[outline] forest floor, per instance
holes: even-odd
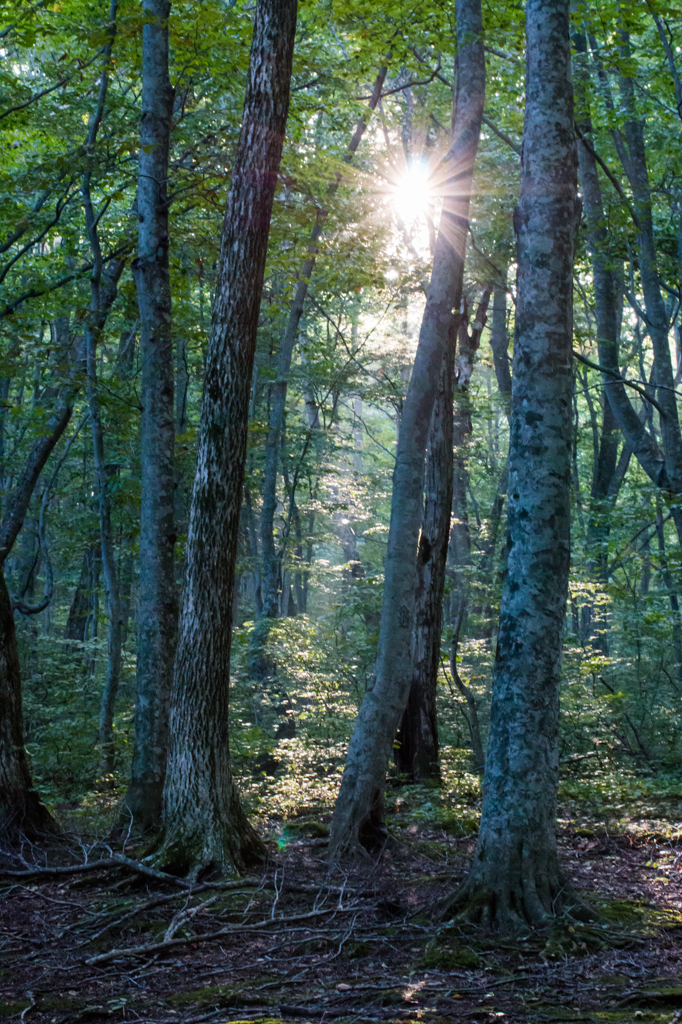
[[[475,844],[474,835],[452,835],[452,824],[394,820],[393,831],[400,844],[377,862],[330,871],[325,860],[326,825],[309,813],[286,823],[270,820],[266,833],[273,858],[268,867],[244,880],[197,885],[156,879],[116,864],[72,874],[8,876],[45,863],[75,865],[110,857],[99,842],[79,840],[47,852],[30,847],[0,860],[0,1018],[35,1024],[68,1024],[91,1021],[191,1024],[233,1022],[341,1022],[390,1021],[539,1022],[589,1021],[619,1024],[682,1021],[682,833],[675,824],[633,820],[616,832],[595,821],[560,822],[560,853],[566,875],[589,902],[605,915],[596,927],[559,922],[554,930],[511,941],[472,927],[434,925],[432,912],[463,878]]]

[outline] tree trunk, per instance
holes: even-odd
[[[114,707],[120,681],[122,662],[122,620],[112,519],[112,506],[109,479],[113,470],[105,461],[104,433],[97,387],[97,345],[117,293],[118,282],[125,264],[116,260],[110,263],[93,292],[92,307],[85,335],[87,375],[87,390],[93,441],[95,479],[98,502],[102,567],[109,623],[107,672],[101,700],[98,738],[105,772],[113,770],[113,725]]]
[[[511,417],[508,526],[510,545],[508,571],[502,597],[481,824],[475,863],[462,889],[454,898],[448,912],[463,908],[472,918],[505,930],[547,921],[566,905],[568,898],[558,865],[555,830],[558,771],[558,728],[560,663],[570,555],[570,457],[572,384],[572,300],[574,243],[579,216],[576,182],[569,28],[569,0],[528,0],[526,7],[527,59],[526,101],[520,200],[514,216],[518,255],[518,293]]]
[[[84,550],[80,574],[71,602],[69,613],[64,632],[64,639],[81,643],[85,641],[88,622],[91,612],[91,596],[90,592],[92,571],[91,566],[94,555],[93,549],[89,547]]]
[[[4,575],[4,563],[0,563],[0,835],[22,832],[34,837],[55,830],[55,823],[34,789],[24,748],[21,674],[12,606]]]
[[[40,833],[57,827],[34,791],[24,749],[20,666],[12,605],[4,575],[4,566],[23,524],[36,484],[49,456],[62,435],[69,421],[78,386],[76,382],[70,382],[65,388],[57,408],[45,426],[45,431],[34,443],[15,487],[8,499],[0,530],[0,829],[12,832]]]
[[[471,185],[484,105],[485,71],[480,0],[457,1],[458,89],[453,122],[453,143],[442,165],[444,201],[433,265],[414,366],[403,409],[394,476],[379,642],[374,687],[365,694],[350,744],[340,791],[335,807],[330,840],[330,855],[335,858],[350,850],[378,848],[384,841],[383,802],[385,775],[399,721],[407,702],[412,676],[412,649],[418,536],[421,522],[425,448],[453,313],[460,303]]]
[[[438,395],[432,416],[428,444],[424,511],[417,563],[417,589],[415,605],[414,672],[406,709],[402,717],[395,765],[416,780],[439,777],[436,708],[437,679],[440,660],[443,598],[451,513],[453,509],[453,442],[461,447],[471,430],[471,419],[468,401],[468,388],[473,370],[473,361],[487,317],[490,289],[487,289],[479,305],[472,334],[467,329],[466,317],[453,317],[453,336],[446,352]],[[453,424],[453,392],[457,383],[459,431]],[[455,375],[456,336],[460,337],[460,351]],[[403,759],[403,746],[407,753]]]
[[[448,342],[442,368],[438,392],[430,423],[426,464],[424,510],[417,559],[417,579],[413,649],[414,664],[408,700],[400,724],[395,755],[396,769],[413,782],[440,779],[438,730],[436,707],[437,682],[440,659],[443,596],[452,502],[453,458],[453,422],[452,405],[458,316],[453,314]]]
[[[225,216],[213,323],[207,358],[196,472],[190,514],[186,561],[187,567],[171,701],[170,744],[164,794],[164,834],[157,860],[171,870],[194,875],[212,867],[233,873],[264,852],[262,844],[243,814],[232,775],[229,750],[228,713],[233,588],[246,448],[251,382],[271,214],[286,124],[296,21],[296,0],[261,0],[257,5],[243,118]]]
[[[177,605],[174,560],[175,532],[175,473],[174,374],[171,323],[167,181],[171,124],[174,95],[168,71],[168,38],[169,0],[144,0],[143,87],[138,187],[138,255],[133,264],[140,312],[141,398],[141,492],[138,636],[134,751],[130,785],[124,804],[137,829],[144,830],[161,825],[162,797],[168,745],[168,715],[177,630]]]
[[[90,118],[84,149],[89,159],[82,180],[82,190],[86,228],[92,254],[93,266],[90,281],[91,298],[90,311],[85,333],[87,390],[93,441],[95,481],[98,500],[102,564],[109,622],[107,673],[100,706],[99,741],[105,772],[111,772],[113,765],[113,710],[120,680],[122,660],[122,630],[111,513],[111,496],[108,484],[111,469],[105,462],[104,437],[97,383],[97,347],[109,313],[117,294],[118,284],[124,265],[122,261],[114,259],[104,266],[98,227],[102,211],[98,216],[93,203],[91,185],[98,133],[106,112],[110,64],[117,27],[118,0],[110,0],[109,20],[106,28],[107,42],[103,49],[102,69],[96,107]]]

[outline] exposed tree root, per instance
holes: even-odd
[[[137,874],[163,882],[167,882],[187,888],[191,888],[191,884],[175,876],[121,855],[113,854],[108,858],[96,860],[80,864],[52,867],[36,867],[16,870],[0,869],[0,878],[21,879],[54,878],[92,873],[119,868],[125,868]]]
[[[515,935],[549,927],[560,917],[583,922],[599,920],[599,916],[574,891],[560,870],[554,844],[549,842],[535,849],[523,838],[517,842],[500,843],[487,848],[485,843],[480,843],[475,862],[465,882],[436,912],[441,921],[457,919],[464,920],[504,934]]]
[[[162,835],[156,850],[149,859],[149,863],[158,869],[172,875],[181,877],[192,883],[212,877],[237,877],[242,875],[247,868],[261,864],[267,860],[267,848],[242,814],[243,820],[226,827],[226,822],[204,830],[184,830],[180,827],[168,828]]]
[[[21,793],[21,799],[0,798],[0,837],[12,845],[27,838],[34,842],[53,838],[61,832],[57,823],[34,790],[30,789]]]

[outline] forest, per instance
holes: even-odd
[[[682,1022],[682,430],[682,18],[669,0],[377,0],[370,9],[348,0],[0,0],[0,815],[0,1019],[52,1024],[88,1021],[206,1024],[430,1022]]]

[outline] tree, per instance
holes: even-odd
[[[250,390],[271,213],[287,119],[296,19],[296,0],[261,0],[256,11],[244,112],[225,215],[218,282],[206,368],[197,463],[190,515],[185,586],[171,699],[171,739],[164,793],[164,831],[158,861],[174,871],[195,873],[213,867],[235,872],[262,853],[262,844],[246,820],[236,791],[230,765],[228,719],[233,588],[246,449]]]
[[[481,822],[474,864],[462,889],[453,897],[448,913],[464,909],[475,919],[504,930],[543,923],[570,901],[558,864],[555,832],[558,773],[558,727],[560,664],[570,556],[570,466],[572,403],[573,258],[580,208],[577,192],[569,29],[569,0],[529,0],[526,7],[527,72],[521,194],[513,219],[517,236],[518,281],[513,369],[508,504],[509,557],[500,615]]]
[[[140,349],[142,372],[140,563],[140,594],[134,753],[130,787],[124,803],[137,828],[144,830],[160,824],[168,738],[168,704],[173,670],[177,625],[177,606],[174,567],[175,526],[174,379],[169,258],[168,193],[167,183],[173,98],[168,66],[168,21],[171,9],[168,0],[146,0],[143,36],[143,90],[137,202],[138,228],[138,255],[133,264],[140,311]]]
[[[402,415],[394,475],[379,644],[374,684],[363,700],[348,751],[341,788],[336,802],[330,840],[330,855],[339,856],[351,849],[380,847],[386,839],[383,818],[383,794],[386,770],[400,718],[407,701],[412,674],[412,632],[414,616],[417,545],[421,516],[425,448],[453,313],[460,303],[471,184],[484,104],[485,76],[481,10],[479,0],[462,0],[456,5],[458,74],[452,145],[442,164],[444,201],[417,352]]]
[[[7,503],[0,530],[0,830],[12,832],[19,831],[33,835],[54,831],[55,823],[34,789],[25,750],[21,676],[13,604],[6,584],[4,566],[23,524],[35,488],[43,468],[68,424],[79,385],[72,380],[66,383],[43,433],[34,441],[27,460]]]

